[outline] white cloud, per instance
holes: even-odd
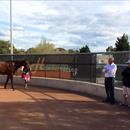
[[[130,28],[129,30],[130,22],[130,1],[92,1],[63,1],[53,1],[55,2],[49,1],[13,1],[13,41],[16,46],[20,48],[28,48],[35,45],[36,43],[40,41],[41,37],[44,37],[55,43],[56,47],[74,48],[78,48],[85,43],[89,43],[90,48],[94,51],[101,51],[106,49],[110,45],[114,45],[116,38],[124,33],[130,34]],[[0,36],[0,38],[9,39],[9,2],[1,2],[0,7],[0,34],[5,34]]]

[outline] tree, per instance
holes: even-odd
[[[15,55],[16,54],[25,54],[26,51],[23,49],[16,49]]]
[[[128,40],[128,35],[124,34],[122,35],[124,36],[118,37],[117,36],[117,40],[115,44],[116,47],[115,48],[116,51],[126,51],[130,50],[130,48]]]
[[[68,52],[70,54],[80,53],[79,52],[79,50],[69,49]]]
[[[31,54],[35,52],[35,49],[34,48],[31,48],[27,49],[26,53],[29,54]]]
[[[41,41],[37,46],[36,44],[35,51],[36,53],[40,53],[42,54],[45,53],[43,54],[48,53],[54,53],[55,48],[54,44],[44,41]]]
[[[31,53],[32,55],[32,53],[35,54],[44,54],[55,53],[55,47],[53,43],[48,42],[45,40],[41,40],[41,42],[34,47],[33,48],[29,48],[27,51],[27,53]]]
[[[80,53],[90,53],[90,49],[89,49],[88,45],[83,46],[80,50]]]
[[[106,50],[108,52],[116,51],[114,50],[116,49],[112,47],[114,46],[109,46]]]
[[[10,45],[9,41],[0,40],[0,54],[10,54],[11,44]],[[14,45],[13,48],[13,53],[16,54],[23,54],[24,52],[24,50],[22,49],[17,49]]]
[[[0,54],[9,54],[10,52],[10,45],[9,41],[0,40]]]
[[[67,50],[63,48],[56,48],[55,51],[55,53],[60,54],[68,53],[67,52]]]

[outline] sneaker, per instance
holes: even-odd
[[[27,85],[25,85],[25,89],[29,89]]]
[[[121,106],[128,106],[128,104],[126,103],[122,103],[122,102],[118,104]]]

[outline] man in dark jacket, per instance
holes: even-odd
[[[123,83],[123,93],[124,101],[123,105],[128,105],[129,109],[130,107],[130,60],[128,60],[127,64],[129,65],[122,71]]]

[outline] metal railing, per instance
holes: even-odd
[[[53,78],[57,78],[73,80],[84,81],[97,83],[102,84],[104,83],[104,77],[102,73],[102,69],[104,65],[105,64],[106,64],[109,57],[112,56],[113,56],[118,67],[116,79],[116,85],[119,86],[122,79],[121,74],[122,71],[126,65],[125,63],[130,57],[130,52],[107,52],[105,53],[98,53],[78,54],[48,54],[44,55],[40,54],[30,55],[13,55],[13,59],[16,60],[25,60],[25,59],[29,62],[32,72],[32,76],[45,77]],[[11,55],[0,55],[0,61],[7,61],[11,60]],[[21,73],[20,70],[15,74],[18,75]]]

